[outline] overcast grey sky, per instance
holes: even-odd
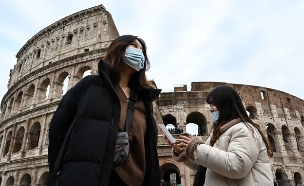
[[[175,85],[186,84],[190,88],[191,82],[214,81],[260,86],[280,90],[303,99],[304,95],[304,4],[303,0],[286,1],[280,0],[257,0],[253,1],[217,0],[191,0],[187,1],[175,0],[157,0],[149,1],[131,0],[127,1],[111,0],[102,1],[92,0],[85,1],[73,0],[12,0],[0,2],[0,53],[1,57],[0,80],[0,96],[1,100],[7,89],[7,84],[9,77],[9,69],[13,68],[16,61],[15,55],[27,40],[44,28],[62,18],[69,15],[87,8],[102,4],[111,13],[120,35],[127,34],[138,35],[146,41],[148,48],[148,55],[151,62],[151,68],[148,73],[148,78],[156,81],[158,87],[165,91],[172,91]]]

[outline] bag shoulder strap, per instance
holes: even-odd
[[[134,115],[135,102],[136,102],[138,98],[137,96],[137,92],[136,92],[132,90],[131,89],[131,94],[129,100],[127,112],[126,125],[126,132],[127,132],[129,136],[130,134],[133,123]]]

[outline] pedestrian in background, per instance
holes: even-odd
[[[209,93],[206,100],[210,105],[210,110],[214,124],[210,135],[205,143],[200,137],[189,137],[181,135],[176,144],[172,144],[168,142],[173,148],[173,158],[177,161],[184,162],[184,164],[194,170],[199,170],[194,185],[216,186],[214,185],[226,186],[234,185],[237,186],[273,186],[273,177],[270,162],[270,158],[273,154],[268,140],[261,131],[260,127],[251,120],[248,116],[241,100],[237,92],[232,88],[228,86],[219,86]]]

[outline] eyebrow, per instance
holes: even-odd
[[[138,44],[134,41],[132,41],[131,44],[134,44],[137,48],[138,46]],[[143,50],[143,47],[141,45],[140,49]]]

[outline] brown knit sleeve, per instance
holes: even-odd
[[[184,151],[180,152],[182,153],[177,153],[173,150],[175,149],[172,149],[172,156],[175,161],[181,162],[186,160],[187,158],[186,152]]]
[[[190,159],[194,161],[194,152],[197,148],[197,145],[206,143],[199,137],[194,137],[188,144],[185,151],[186,152],[186,156],[190,158]]]

